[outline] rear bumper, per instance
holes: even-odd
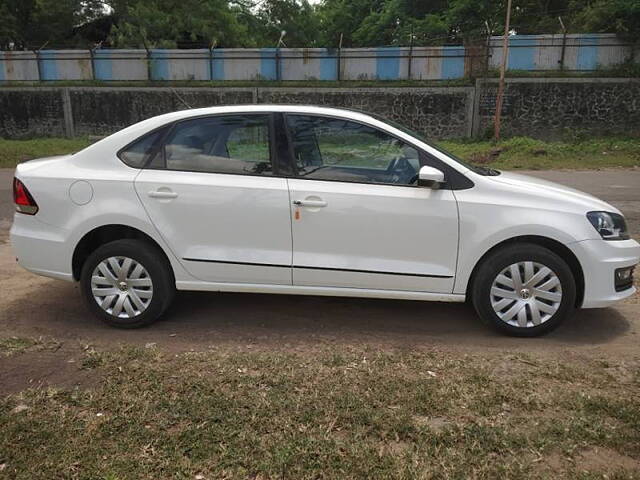
[[[640,261],[640,244],[633,239],[620,241],[588,240],[573,243],[568,245],[580,262],[584,273],[585,287],[584,297],[582,305],[583,308],[595,308],[606,307],[635,294],[637,288],[633,287],[620,291],[615,291],[614,278],[616,269],[637,265]]]
[[[18,263],[27,270],[37,274],[54,278],[71,281],[73,280],[72,269],[72,252],[69,251],[67,239],[68,231],[44,223],[31,216],[20,214],[15,214],[13,224],[10,233],[10,239],[13,251],[17,258]]]

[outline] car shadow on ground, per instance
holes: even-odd
[[[106,326],[92,316],[83,305],[78,285],[47,279],[36,293],[14,299],[0,315],[0,328],[18,335],[48,335],[60,340],[75,339],[99,344],[130,343],[143,345],[152,342],[182,350],[204,348],[214,345],[232,345],[261,344],[275,348],[306,344],[320,345],[334,343],[372,344],[393,347],[413,347],[435,345],[516,348],[526,345],[550,346],[606,344],[625,334],[630,328],[629,320],[617,309],[579,310],[574,317],[547,336],[531,340],[506,337],[494,331],[479,320],[472,308],[464,304],[374,299],[255,294],[197,292],[179,292],[174,302],[162,320],[147,328],[136,330],[120,330]]]

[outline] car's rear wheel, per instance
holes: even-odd
[[[169,305],[175,293],[175,286],[169,263],[156,247],[140,240],[124,239],[111,242],[101,246],[89,255],[83,266],[80,279],[83,295],[90,309],[96,316],[112,326],[124,328],[138,328],[155,322],[164,312]]]
[[[472,288],[472,299],[476,310],[481,318],[502,332],[516,336],[535,336],[544,334],[554,329],[575,311],[576,285],[571,269],[563,259],[553,252],[539,245],[522,243],[510,245],[498,250],[485,259],[478,269]]]

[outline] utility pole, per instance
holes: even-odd
[[[504,92],[505,76],[505,72],[507,64],[508,54],[508,40],[510,25],[511,5],[513,0],[508,0],[507,5],[502,53],[503,54],[497,95],[496,100],[494,123],[494,138],[497,142],[500,138],[500,129],[502,108]]]
[[[286,49],[286,45],[283,40],[283,39],[286,34],[286,30],[282,30],[280,37],[278,41],[275,53],[275,58],[276,80],[280,82],[282,75],[281,69],[280,54],[280,49],[283,45]]]
[[[336,76],[337,76],[336,80],[339,81],[341,80],[341,75],[342,53],[343,33],[340,33],[339,43],[337,52],[336,61],[337,65],[336,66]]]
[[[487,20],[484,21],[485,26],[487,35],[485,49],[485,54],[484,73],[485,81],[488,76],[489,65],[491,48],[491,41],[492,31]]]
[[[560,66],[560,70],[564,70],[565,56],[566,49],[566,45],[567,31],[563,22],[561,16],[558,16],[558,20],[561,26],[561,27],[563,34],[561,53],[561,56],[559,62]]]
[[[408,57],[407,78],[407,80],[411,80],[412,72],[412,58],[414,42],[414,37],[413,30],[410,35],[410,41]]]

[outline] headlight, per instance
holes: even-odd
[[[630,238],[625,220],[623,216],[616,213],[600,211],[587,212],[587,218],[604,240],[625,240]]]

